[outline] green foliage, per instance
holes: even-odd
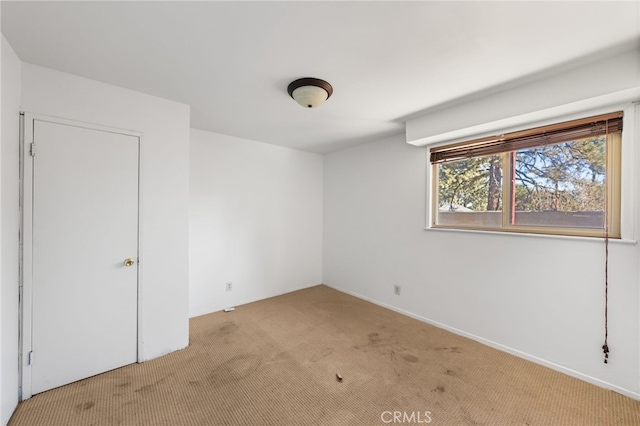
[[[518,151],[516,155],[516,211],[602,211],[604,207],[604,192],[606,151],[605,147],[606,141],[604,136],[586,139]]]
[[[515,207],[517,211],[600,211],[604,210],[606,149],[606,139],[604,135],[592,138],[579,140],[518,151],[515,155]],[[483,211],[500,210],[502,206],[502,178],[503,170],[508,170],[509,164],[503,165],[502,155],[476,157],[440,164],[438,172],[439,209],[453,211]]]
[[[477,157],[441,164],[439,168],[439,208],[451,211],[487,211],[487,202],[489,195],[490,172],[492,164],[499,166],[502,157],[497,155],[489,157]]]

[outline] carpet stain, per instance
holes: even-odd
[[[455,371],[447,369],[444,374],[450,376],[457,377],[457,375]]]
[[[262,363],[262,356],[251,354],[245,354],[234,357],[223,363],[209,374],[208,379],[211,384],[216,385],[223,385],[229,383],[237,382],[251,375],[259,368]]]
[[[218,328],[211,331],[210,333],[210,337],[217,337],[226,336],[231,334],[238,330],[239,326],[233,321],[228,321],[221,324]]]
[[[446,351],[452,353],[462,353],[462,351],[460,347],[439,347],[434,349],[437,351]]]
[[[368,339],[371,345],[377,345],[380,343],[380,339],[379,334],[380,333],[374,332],[368,334]]]
[[[334,352],[334,348],[325,348],[324,350],[313,355],[310,359],[311,362],[316,362],[330,355]]]
[[[443,393],[445,392],[445,387],[441,385],[437,386],[432,392],[436,392]]]
[[[417,363],[419,360],[420,359],[412,355],[407,354],[402,357],[408,362],[413,363]]]
[[[229,339],[240,327],[233,321],[226,321],[210,331],[206,335],[207,344],[219,344],[223,342],[226,344],[230,343]]]
[[[162,383],[169,377],[173,374],[170,374],[170,375],[163,378],[155,382],[148,385],[143,386],[135,390],[134,392],[139,393],[143,395],[147,394],[156,390],[157,386]]]
[[[86,402],[76,405],[75,407],[77,411],[85,411],[90,409],[95,406],[95,402],[91,401],[92,402]]]
[[[124,382],[126,383],[121,383],[116,385],[116,387],[126,387],[131,386],[131,382]]]

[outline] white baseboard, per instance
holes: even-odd
[[[241,299],[234,304],[233,307],[237,307],[262,300],[268,299],[274,297],[300,290],[320,285],[323,283],[317,283],[315,284],[309,284],[292,287],[279,291],[269,292],[265,294],[258,297],[249,297]],[[212,313],[221,311],[226,308],[228,308],[231,306],[221,305],[214,305],[211,309],[206,312],[193,315],[189,314],[189,319],[195,318],[200,316],[207,315]]]

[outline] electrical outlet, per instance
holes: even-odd
[[[232,282],[226,282],[226,291],[231,291],[232,289]]]
[[[396,295],[400,295],[401,293],[401,286],[397,285],[394,285],[394,294]]]

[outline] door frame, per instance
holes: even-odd
[[[19,400],[24,401],[32,396],[30,354],[32,350],[32,301],[33,279],[32,272],[33,256],[33,158],[30,151],[31,145],[34,141],[34,122],[39,121],[131,136],[138,138],[138,232],[137,239],[138,243],[137,252],[137,333],[136,362],[140,363],[143,359],[143,351],[142,328],[143,324],[142,309],[143,292],[142,231],[142,175],[143,135],[139,132],[110,127],[28,112],[20,112],[20,222],[19,245]]]

